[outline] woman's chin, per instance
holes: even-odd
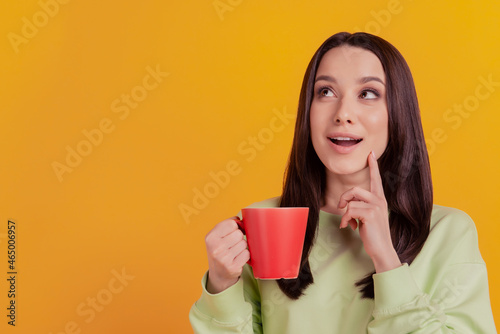
[[[369,166],[365,163],[363,166],[362,164],[356,165],[352,164],[340,165],[331,166],[327,168],[327,173],[341,177],[355,176],[355,175],[364,170]]]

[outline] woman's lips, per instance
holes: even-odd
[[[347,137],[337,137],[333,138],[329,138],[331,142],[337,145],[344,146],[353,146],[363,140],[361,139],[355,139]]]
[[[332,147],[339,153],[348,153],[354,150],[363,139],[357,139],[349,137],[342,137],[338,136],[336,137],[330,137],[328,138]]]

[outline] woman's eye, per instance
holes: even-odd
[[[373,91],[369,90],[364,90],[360,95],[360,96],[362,99],[366,99],[370,100],[371,99],[375,99],[379,97],[379,94]]]
[[[326,88],[323,88],[319,90],[320,96],[330,97],[335,95],[333,93],[330,89]]]

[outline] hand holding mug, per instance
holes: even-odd
[[[209,269],[207,285],[207,291],[214,294],[223,291],[237,282],[242,273],[243,267],[250,258],[250,254],[247,248],[247,243],[235,220],[239,221],[239,217],[233,217],[219,223],[206,235],[205,240],[208,259]]]

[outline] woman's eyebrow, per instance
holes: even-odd
[[[378,78],[380,77],[372,76],[367,76],[359,79],[359,82],[362,83],[366,83],[370,81],[377,81],[381,83],[385,86],[385,84],[382,79]]]
[[[334,83],[336,83],[337,82],[335,78],[327,75],[321,75],[316,78],[315,82],[322,80],[328,81]]]
[[[374,76],[367,76],[359,79],[358,82],[363,84],[372,81],[377,81],[381,83],[385,86],[385,84],[383,80],[378,77]],[[323,80],[334,83],[337,83],[337,81],[334,77],[327,75],[321,75],[316,78],[315,82],[317,82],[321,80]]]

